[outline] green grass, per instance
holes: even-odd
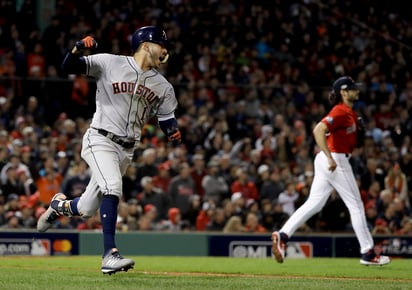
[[[90,289],[218,289],[309,289],[412,289],[411,261],[407,259],[394,259],[391,264],[381,267],[361,266],[358,259],[350,258],[334,258],[286,259],[283,264],[277,264],[273,259],[248,259],[205,257],[172,257],[144,256],[132,257],[136,262],[135,268],[126,273],[122,272],[111,275],[103,275],[100,271],[101,258],[97,256],[72,256],[68,257],[0,257],[0,289],[10,290],[33,289],[73,289],[77,290]]]

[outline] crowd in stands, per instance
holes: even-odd
[[[130,55],[130,36],[136,28],[146,25],[163,26],[174,45],[169,62],[161,71],[174,85],[179,102],[177,115],[183,138],[183,145],[175,147],[168,143],[154,121],[146,125],[132,164],[123,179],[123,198],[119,206],[117,229],[123,231],[145,230],[170,231],[204,231],[268,233],[279,228],[306,199],[314,174],[312,162],[317,150],[312,135],[313,127],[329,109],[327,98],[332,82],[341,75],[349,75],[362,84],[361,99],[354,107],[364,119],[367,127],[365,146],[353,152],[351,160],[362,196],[370,229],[373,233],[412,235],[411,199],[412,195],[412,75],[412,32],[410,15],[402,4],[393,5],[360,1],[280,1],[238,0],[100,1],[82,0],[56,1],[55,13],[42,30],[36,17],[36,1],[0,1],[0,229],[34,229],[38,218],[56,192],[64,192],[70,199],[81,195],[90,178],[87,164],[80,158],[81,138],[89,123],[94,104],[94,81],[83,76],[63,75],[59,68],[65,52],[86,35],[93,35],[99,43],[97,51]],[[351,230],[348,212],[338,194],[333,192],[324,209],[298,230],[310,232],[342,232]],[[60,217],[54,229],[101,230],[98,214],[88,220]]]

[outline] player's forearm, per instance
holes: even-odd
[[[321,122],[314,127],[313,134],[316,142],[318,146],[325,154],[329,159],[331,157],[331,153],[327,145],[326,136],[327,128],[325,124]]]
[[[176,145],[180,144],[181,142],[181,136],[180,132],[176,118],[172,118],[164,120],[159,120],[159,125],[161,129],[171,142],[172,142]]]
[[[87,36],[81,40],[77,41],[75,45],[66,55],[64,59],[61,67],[63,72],[70,74],[85,74],[87,68],[85,60],[81,53],[83,51],[86,49],[96,49],[98,45],[94,38],[90,36]]]
[[[84,74],[86,71],[86,64],[83,58],[80,54],[69,51],[66,55],[62,63],[61,68],[64,73],[71,74]]]

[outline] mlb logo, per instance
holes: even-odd
[[[36,239],[32,241],[31,246],[31,255],[38,256],[43,256],[50,255],[51,251],[51,247],[50,240],[44,239]]]
[[[308,242],[289,242],[287,245],[286,251],[286,255],[284,255],[288,258],[297,258],[295,259],[304,258],[309,258],[313,257],[313,247],[312,243]]]
[[[332,117],[328,116],[327,118],[326,116],[326,122],[329,124],[333,124],[333,120],[334,121]]]

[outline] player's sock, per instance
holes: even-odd
[[[80,197],[77,197],[73,199],[70,203],[70,208],[72,212],[73,215],[78,216],[81,214],[79,213],[77,205],[80,199]]]
[[[281,241],[286,244],[289,240],[289,239],[288,235],[282,232],[279,233]]]
[[[117,215],[117,209],[119,201],[119,197],[112,195],[103,195],[100,210],[100,215],[103,231],[104,253],[108,253],[111,249],[116,248],[115,241],[115,234]]]

